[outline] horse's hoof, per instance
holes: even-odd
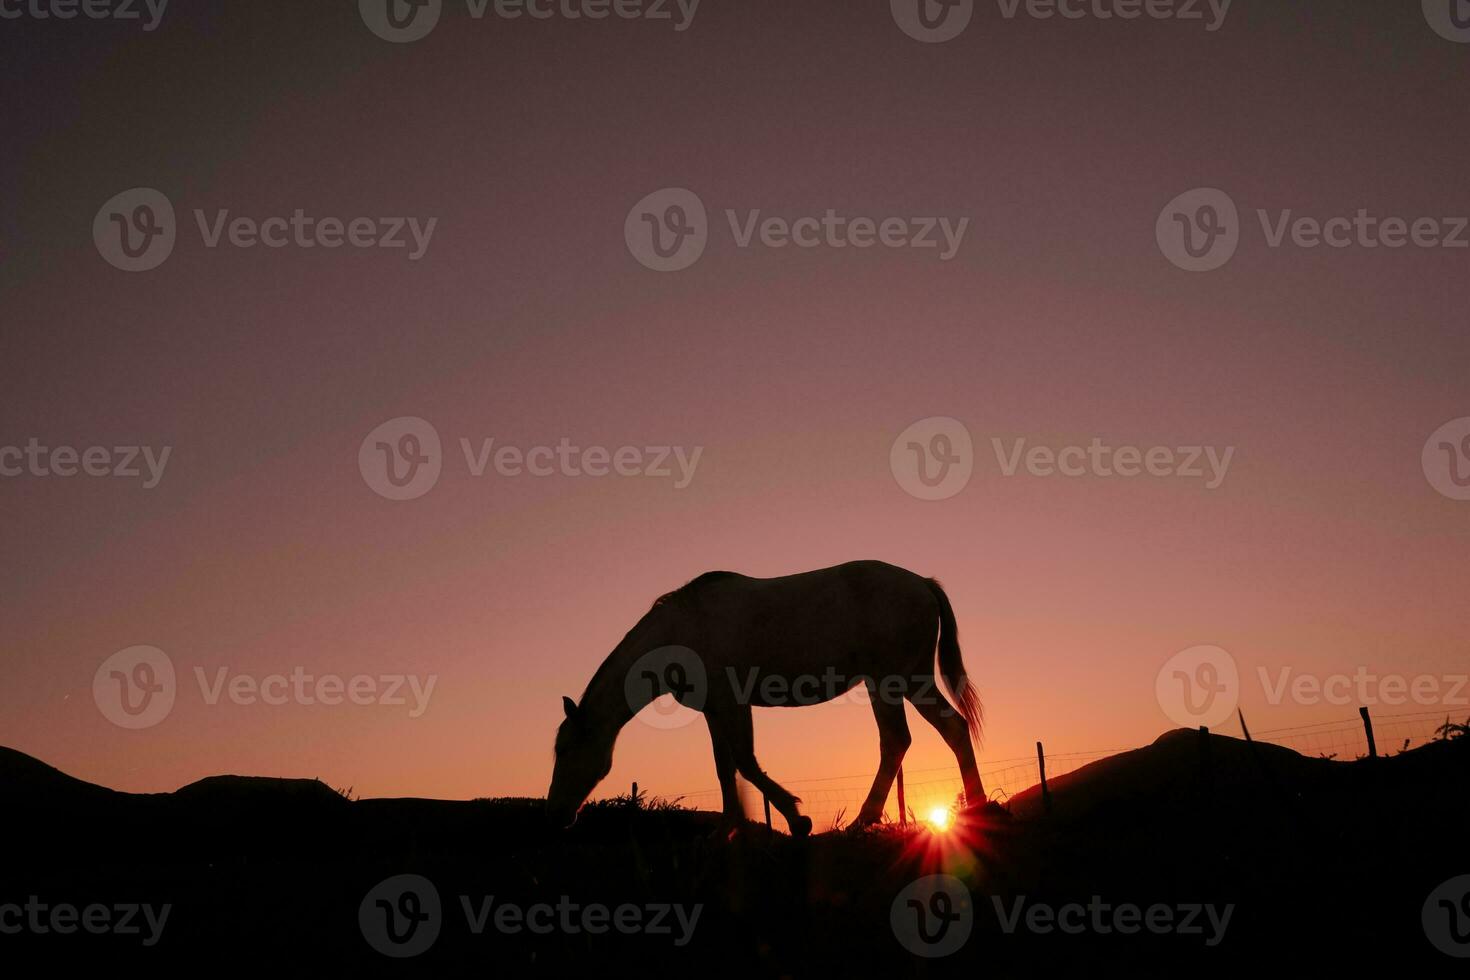
[[[727,842],[733,840],[747,829],[749,821],[733,818],[727,818],[719,821],[709,835],[711,840]]]
[[[797,838],[806,837],[810,835],[813,826],[812,821],[809,817],[803,815],[799,815],[789,822],[790,831],[792,837]]]

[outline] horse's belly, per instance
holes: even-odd
[[[903,643],[859,620],[787,620],[772,629],[758,620],[719,631],[720,639],[707,646],[704,656],[707,668],[717,675],[710,680],[728,686],[739,703],[773,707],[811,705],[833,700],[868,682],[924,669],[922,647],[912,642]]]

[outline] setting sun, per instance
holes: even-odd
[[[928,812],[927,821],[934,831],[943,831],[948,829],[952,820],[952,814],[949,808],[937,805]]]

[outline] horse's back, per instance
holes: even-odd
[[[837,587],[860,588],[925,588],[926,579],[907,569],[877,559],[863,559],[803,572],[764,578],[725,571],[706,572],[692,580],[685,588],[727,588],[737,591],[763,591],[800,593],[807,590]]]
[[[877,560],[862,560],[768,579],[727,572],[705,573],[669,597],[678,599],[691,616],[705,648],[739,647],[743,653],[789,647],[807,647],[806,654],[830,658],[833,646],[848,651],[873,645],[885,646],[909,640],[919,643],[936,628],[937,607],[927,580],[909,570]]]

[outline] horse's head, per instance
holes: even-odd
[[[557,826],[569,826],[574,822],[577,812],[595,787],[612,769],[613,739],[600,733],[571,698],[563,697],[563,705],[566,717],[558,729],[555,742],[555,762],[551,785],[547,797],[547,813]]]

